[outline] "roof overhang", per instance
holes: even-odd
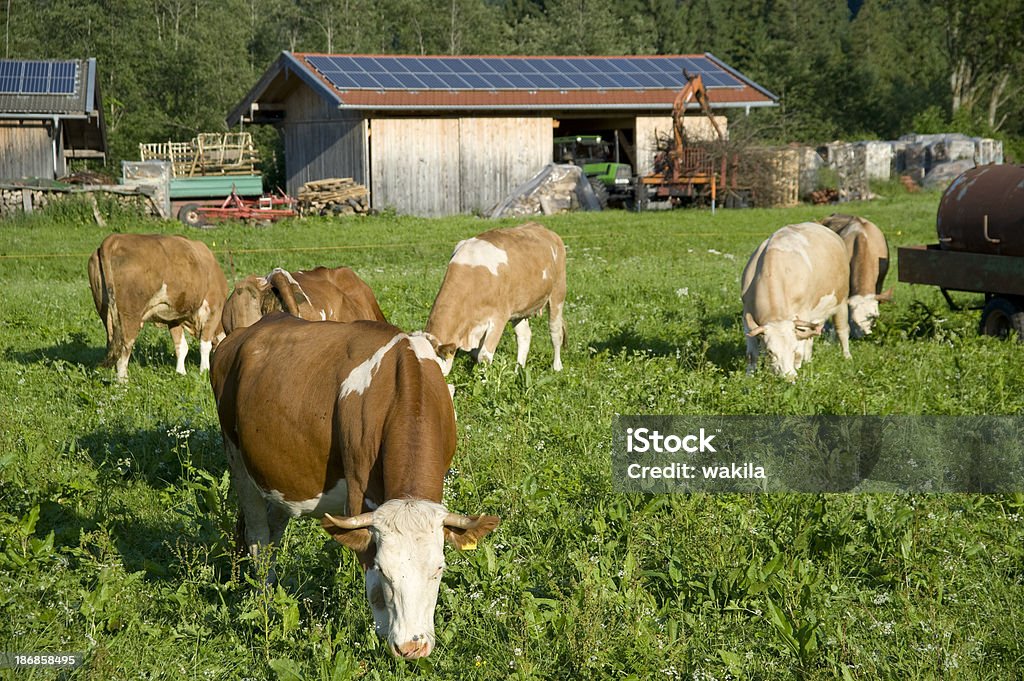
[[[262,123],[275,122],[277,115],[264,116],[263,113],[277,111],[285,96],[292,91],[298,83],[306,84],[318,95],[334,106],[340,106],[342,101],[336,92],[313,73],[291,53],[286,51],[282,53],[238,105],[231,110],[226,119],[227,127],[232,128],[241,123]]]

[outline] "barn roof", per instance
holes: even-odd
[[[75,60],[0,60],[0,119],[62,121],[71,149],[106,151],[106,139],[102,107],[98,84],[96,59],[91,58]]]
[[[671,111],[674,99],[686,81],[685,72],[702,75],[712,108],[775,106],[778,97],[710,54],[655,56],[488,56],[334,55],[284,52],[239,105],[229,114],[228,122],[231,126],[243,119],[261,121],[260,111],[280,103],[302,82],[324,99],[341,109],[389,111],[459,110],[463,111],[540,110],[600,110]]]

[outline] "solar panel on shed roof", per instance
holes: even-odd
[[[34,61],[0,60],[0,94],[33,95],[70,95],[75,93],[79,64],[75,61]]]
[[[745,86],[743,82],[723,66],[704,56],[677,57],[439,57],[351,56],[318,55],[308,57],[307,62],[333,86],[341,90],[365,89],[371,90],[610,90],[679,89],[686,83],[684,70],[693,75],[701,75],[708,88]]]

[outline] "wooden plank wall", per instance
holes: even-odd
[[[513,117],[509,118],[460,118],[460,167],[461,181],[460,212],[480,214],[492,208],[518,185],[528,180],[552,160],[553,138],[552,118],[540,117]]]
[[[460,179],[459,146],[459,118],[431,118],[427,119],[373,119],[370,124],[371,141],[372,207],[376,209],[394,209],[397,213],[433,217],[459,213]]]
[[[366,166],[367,128],[366,120],[357,114],[347,114],[332,107],[307,88],[298,88],[288,102],[283,130],[286,158],[287,192],[294,196],[304,182],[336,177],[350,177],[360,184],[367,184],[369,177]]]
[[[514,187],[530,178],[551,160],[552,136],[551,118],[521,117],[453,118],[374,118],[370,124],[371,136],[372,204],[375,209],[391,208],[400,213],[427,216],[438,216],[484,211],[506,196]]]
[[[0,179],[19,179],[31,177],[54,179],[53,156],[52,142],[47,126],[43,123],[0,123]]]

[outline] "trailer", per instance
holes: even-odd
[[[197,227],[198,209],[225,207],[225,197],[239,206],[232,196],[254,202],[264,197],[263,178],[258,169],[259,158],[250,133],[201,133],[188,142],[143,143],[138,146],[142,163],[153,161],[167,162],[170,167],[169,197],[171,214],[186,224]]]
[[[951,308],[958,309],[948,292],[959,291],[984,294],[985,300],[979,324],[979,333],[1005,338],[1014,333],[1024,343],[1024,165],[985,165],[968,170],[957,178],[944,193],[939,206],[936,221],[939,243],[898,248],[898,278],[900,282],[938,286]]]
[[[193,203],[187,204],[179,210],[179,219],[186,225],[198,228],[208,228],[226,220],[233,220],[258,224],[263,224],[286,218],[298,216],[293,199],[285,194],[264,195],[254,200],[244,199],[234,190],[218,205],[201,205]]]

